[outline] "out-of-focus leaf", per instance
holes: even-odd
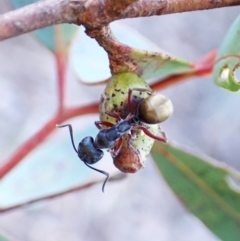
[[[7,209],[30,201],[59,193],[91,183],[100,181],[99,186],[99,194],[101,195],[102,182],[105,178],[105,176],[87,167],[78,157],[72,146],[70,139],[68,128],[62,128],[60,129],[56,129],[57,133],[51,138],[32,152],[18,165],[7,175],[0,181],[0,210]],[[94,165],[94,167],[105,170],[110,173],[111,178],[117,171],[112,164],[112,160],[109,154],[106,154],[98,164]],[[95,136],[97,132],[97,128],[92,128],[94,125],[89,126],[83,125],[82,131],[74,130],[74,137],[76,144],[86,136],[90,135]],[[106,185],[105,190],[107,191],[108,185]]]
[[[69,45],[75,34],[77,29],[78,29],[77,26],[68,24],[63,24],[59,25],[51,26],[41,29],[37,30],[33,32],[40,42],[42,42],[47,48],[53,52],[57,52],[55,51],[60,48],[65,51],[68,49]],[[33,3],[38,1],[32,0],[11,0],[11,2],[15,8],[19,8]]]
[[[77,29],[77,27],[73,25],[66,24],[63,24],[59,25],[47,27],[39,30],[34,31],[34,33],[41,42],[48,48],[53,52],[57,52],[56,51],[59,47],[63,50],[67,50],[70,44],[73,39]]]
[[[233,23],[227,33],[223,41],[219,50],[219,52],[216,58],[217,62],[215,66],[214,67],[214,79],[216,84],[228,90],[233,91],[239,91],[240,89],[240,82],[239,75],[237,78],[236,71],[240,69],[240,16],[238,16],[238,17]]]
[[[194,214],[214,233],[223,241],[239,241],[240,237],[240,190],[236,183],[236,179],[233,179],[233,175],[239,182],[240,178],[240,174],[224,166],[217,165],[216,163],[208,162],[205,158],[199,157],[188,152],[169,145],[155,143],[152,153],[154,159],[164,178],[175,193],[187,208]]]
[[[194,71],[192,65],[188,62],[179,58],[171,57],[169,55],[163,54],[160,48],[135,30],[124,24],[117,22],[111,23],[111,29],[115,36],[121,43],[126,44],[133,48],[129,52],[129,56],[142,70],[142,76],[146,79],[158,77],[165,77],[172,74],[187,73]],[[83,27],[78,33],[72,44],[70,57],[73,68],[79,80],[84,83],[91,84],[105,80],[111,76],[109,66],[109,62],[107,54],[98,44],[94,39],[90,39],[84,32]],[[139,49],[145,49],[149,51],[143,51]]]
[[[13,5],[15,8],[19,8],[33,3],[38,2],[38,0],[10,0],[10,1]]]
[[[5,234],[3,234],[5,233],[0,230],[0,241],[13,241],[17,239],[14,239]]]

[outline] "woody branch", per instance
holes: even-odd
[[[119,19],[140,17],[161,15],[173,13],[218,8],[223,7],[240,5],[240,0],[201,0],[197,1],[181,0],[156,0],[152,1],[146,0],[77,0],[43,0],[38,2],[16,10],[0,15],[0,40],[2,40],[48,26],[63,23],[70,23],[84,26],[88,29],[97,29],[107,25],[111,22]]]

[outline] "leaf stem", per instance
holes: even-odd
[[[203,57],[197,61],[194,65],[193,72],[189,73],[172,75],[167,77],[163,79],[158,79],[155,84],[151,84],[151,88],[154,90],[158,91],[179,83],[184,81],[190,78],[200,76],[206,76],[210,75],[215,64],[215,59],[217,54],[217,50],[213,50]]]
[[[62,41],[62,32],[61,34],[62,28],[59,26],[55,26],[55,33],[56,31],[55,37],[56,49],[55,56],[57,68],[58,88],[59,107],[59,112],[61,112],[62,111],[64,107],[65,93],[64,94],[66,79],[66,73],[68,58],[67,53],[65,53],[64,49],[64,45]]]

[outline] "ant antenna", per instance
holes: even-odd
[[[106,175],[106,178],[102,186],[102,191],[104,194],[104,188],[107,181],[109,177],[109,173],[106,172],[95,168],[89,165],[85,162],[84,162],[86,166],[87,166],[92,169],[103,174],[104,175]]]
[[[64,125],[60,125],[56,124],[57,129],[58,128],[67,127],[69,128],[69,131],[71,139],[72,145],[76,153],[78,154],[78,152],[75,146],[73,137],[73,133],[72,126],[69,124]]]

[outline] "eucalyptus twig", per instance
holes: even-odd
[[[212,0],[193,1],[185,0],[156,0],[152,1],[146,0],[126,0],[122,1],[116,0],[43,0],[27,6],[23,8],[0,15],[0,40],[2,40],[48,26],[63,23],[73,23],[79,25],[83,25],[88,29],[94,29],[103,27],[113,21],[120,19],[140,17],[159,15],[182,12],[218,8],[223,7],[240,5],[240,0],[220,0],[222,1]]]
[[[108,56],[110,64],[110,68],[112,73],[127,72],[135,72],[140,74],[140,70],[138,65],[134,62],[132,58],[129,56],[132,50],[130,47],[119,42],[114,36],[110,29],[109,25],[106,25],[101,28],[97,29],[87,29],[86,32],[90,37],[95,38],[99,45],[103,47],[108,54]]]

